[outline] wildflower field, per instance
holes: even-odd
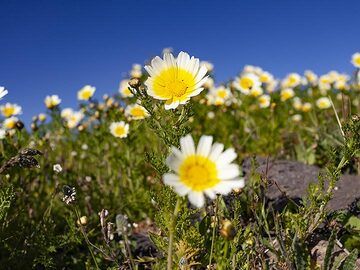
[[[284,78],[277,78],[259,67],[247,65],[228,82],[217,82],[213,64],[183,52],[177,54],[165,49],[162,55],[146,60],[143,65],[135,64],[119,85],[119,90],[99,98],[95,86],[87,85],[77,92],[78,108],[63,108],[60,93],[50,93],[44,100],[44,112],[34,117],[30,125],[23,126],[21,105],[6,102],[8,89],[0,87],[2,122],[0,132],[0,269],[278,269],[359,269],[360,227],[360,97],[360,52],[345,60],[353,67],[353,74],[343,74],[333,70],[320,76],[309,70],[302,74],[290,73]]]

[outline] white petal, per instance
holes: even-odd
[[[192,191],[188,193],[188,198],[191,204],[192,204],[198,208],[200,208],[204,205],[205,201],[204,196],[202,192],[198,192]]]
[[[189,61],[190,61],[190,56],[186,53],[182,51],[181,51],[178,56],[177,59],[177,66],[180,68],[186,69],[187,66]]]
[[[196,96],[201,93],[204,89],[203,88],[199,88],[190,93],[188,95],[189,98],[195,96]],[[187,103],[187,100],[186,101]]]
[[[217,165],[219,168],[225,165],[229,164],[235,160],[237,156],[237,155],[234,149],[233,148],[229,148],[218,157],[217,161]]]
[[[173,186],[174,189],[177,194],[181,196],[184,196],[188,194],[190,190],[191,189],[186,186],[180,183],[181,184],[177,184]]]
[[[168,167],[172,170],[176,172],[178,172],[180,166],[182,161],[179,159],[173,154],[171,154],[171,156],[170,154],[166,160],[166,163]]]
[[[205,66],[202,66],[199,70],[196,76],[195,81],[198,82],[202,80],[206,74],[207,72],[207,70]],[[208,78],[206,77],[205,77],[206,79]]]
[[[216,161],[222,152],[224,148],[224,145],[219,143],[214,143],[211,150],[209,157],[211,160]]]
[[[162,73],[160,72],[166,67],[165,63],[160,57],[156,56],[153,60],[152,58],[151,65],[152,66],[154,73],[155,71],[155,75],[156,74]]]
[[[225,195],[231,192],[233,189],[238,188],[243,188],[244,186],[244,179],[237,179],[239,180],[222,181],[212,189],[219,194]]]
[[[196,153],[205,157],[209,157],[208,156],[210,153],[212,145],[213,137],[211,136],[205,136],[205,135],[201,137],[197,147],[197,151]]]
[[[204,191],[207,196],[211,199],[213,199],[211,200],[215,199],[216,195],[212,188],[210,189],[208,189]]]
[[[173,146],[171,148],[172,154],[174,154],[178,159],[182,159],[183,157],[183,153],[177,148]]]
[[[168,185],[173,186],[179,183],[179,177],[177,175],[170,173],[165,173],[163,176],[163,180],[164,184]]]
[[[169,104],[165,103],[165,109],[168,110],[177,108],[179,104],[179,101],[173,101]]]
[[[226,166],[221,168],[219,171],[218,176],[220,179],[225,180],[233,179],[239,176],[240,173],[239,166],[235,164],[230,164]]]
[[[165,53],[164,55],[164,59],[167,66],[167,68],[176,67],[176,61],[174,57],[171,53]]]
[[[180,141],[181,150],[184,155],[184,156],[193,155],[195,154],[195,145],[192,136],[189,134],[184,137],[181,138]]]

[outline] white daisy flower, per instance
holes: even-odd
[[[133,120],[140,120],[145,118],[149,116],[149,114],[144,107],[138,104],[130,104],[132,105],[128,105],[125,110],[125,116]]]
[[[203,90],[202,86],[208,78],[206,76],[207,70],[205,66],[200,66],[200,62],[198,58],[190,57],[186,52],[180,52],[176,59],[172,54],[165,53],[163,59],[158,56],[151,60],[151,65],[145,66],[145,70],[148,72],[149,76],[145,83],[149,95],[157,99],[166,101],[165,105],[165,109],[175,109],[180,104],[185,104],[190,98],[199,94]]]
[[[89,85],[86,85],[78,91],[77,96],[78,100],[82,100],[86,101],[90,99],[94,94],[96,90],[97,89],[93,86]]]
[[[331,102],[329,98],[325,97],[323,97],[319,98],[316,102],[316,106],[320,109],[326,109],[331,107]]]
[[[240,173],[239,165],[231,163],[236,159],[237,155],[232,147],[223,152],[224,145],[219,143],[212,144],[213,136],[202,136],[196,149],[193,139],[190,134],[180,139],[180,150],[172,146],[172,152],[167,159],[167,164],[174,173],[167,173],[163,175],[163,180],[166,185],[172,186],[177,193],[181,196],[187,195],[190,202],[197,207],[202,207],[205,202],[204,194],[211,199],[215,198],[216,194],[226,195],[236,188],[244,188],[244,179],[239,177]]]
[[[110,131],[113,136],[120,138],[125,138],[128,136],[129,128],[129,124],[128,124],[123,121],[119,121],[121,122],[115,122],[111,123],[110,127]]]
[[[246,95],[250,94],[250,90],[254,88],[260,88],[261,84],[261,83],[258,76],[253,73],[246,73],[238,77],[237,77],[233,83],[233,86],[238,90],[242,92],[242,93]]]
[[[57,106],[61,103],[61,100],[58,95],[53,95],[49,96],[46,96],[45,100],[44,101],[47,108],[51,109]]]
[[[266,108],[270,106],[270,101],[271,99],[269,95],[261,95],[258,99],[259,104],[260,108]]]
[[[122,97],[124,98],[133,97],[133,95],[131,91],[129,89],[130,85],[129,87],[129,80],[122,80],[119,85],[119,92],[121,96]]]
[[[79,111],[72,112],[67,116],[65,118],[66,122],[66,126],[69,128],[74,128],[78,126],[81,121],[85,116],[83,112]]]
[[[295,73],[291,73],[286,76],[286,77],[282,82],[282,87],[285,88],[294,88],[300,84],[302,80],[301,76],[299,74]]]
[[[16,125],[16,123],[20,120],[17,117],[13,116],[9,118],[8,118],[3,121],[3,127],[8,130],[14,129]]]
[[[352,64],[357,68],[360,68],[360,54],[358,51],[356,54],[355,52],[352,56],[352,62],[351,60]]]
[[[286,88],[281,90],[280,95],[281,101],[285,101],[295,96],[295,93],[293,89],[289,88]]]
[[[4,105],[0,106],[0,110],[1,112],[4,117],[8,117],[21,114],[22,112],[22,108],[16,104],[7,103]]]

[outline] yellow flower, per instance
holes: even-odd
[[[141,78],[142,74],[142,66],[139,64],[133,64],[132,69],[130,72],[130,76],[133,78]]]
[[[110,127],[110,131],[113,136],[120,138],[125,138],[128,136],[129,128],[129,124],[127,124],[123,121],[119,121],[121,122],[115,122],[111,123]]]
[[[77,127],[82,119],[84,118],[84,116],[83,112],[79,111],[71,111],[71,113],[65,117],[66,122],[66,126],[71,129]]]
[[[207,104],[210,105],[214,105],[219,106],[225,104],[230,105],[231,103],[230,99],[232,95],[230,89],[229,89],[224,86],[220,86],[215,88],[210,89],[210,90],[206,97],[207,97]]]
[[[46,96],[45,100],[44,101],[47,108],[52,109],[57,106],[61,103],[61,99],[57,96],[59,95],[52,95],[50,96]]]
[[[309,112],[310,111],[312,107],[311,103],[307,102],[305,102],[302,106],[301,110],[304,112]]]
[[[119,91],[120,95],[124,98],[133,97],[133,95],[129,89],[129,80],[122,80],[120,83],[119,87]]]
[[[257,97],[263,94],[263,91],[261,87],[255,87],[250,90],[250,95],[254,97]]]
[[[46,115],[44,113],[40,113],[38,116],[38,119],[42,122],[44,122],[46,119]]]
[[[280,94],[281,98],[281,101],[285,101],[293,97],[294,97],[295,93],[293,89],[289,88],[284,88],[286,89],[282,89]]]
[[[307,78],[308,83],[312,85],[316,85],[317,83],[318,77],[314,72],[310,70],[306,70],[304,73],[306,80]]]
[[[149,116],[148,112],[146,110],[143,106],[136,104],[131,104],[133,105],[128,105],[125,110],[125,116],[129,117],[130,119],[139,120],[143,119]]]
[[[259,88],[261,85],[261,83],[258,76],[252,73],[246,73],[246,74],[239,76],[241,77],[236,78],[233,84],[236,89],[240,91],[244,94],[246,95],[250,94],[250,90],[254,88]]]
[[[11,129],[15,128],[16,124],[19,120],[17,117],[11,116],[13,117],[8,118],[4,120],[3,125],[5,128],[6,129]]]
[[[358,51],[356,54],[355,52],[352,56],[352,62],[351,60],[352,64],[357,68],[360,68],[360,54]]]
[[[302,119],[302,115],[298,114],[296,114],[291,117],[294,122],[300,122]]]
[[[84,87],[79,90],[77,94],[78,100],[82,100],[86,101],[90,99],[94,94],[96,90],[96,88],[90,85],[85,85]]]
[[[165,105],[165,109],[174,109],[180,104],[185,104],[190,98],[199,94],[203,90],[202,86],[208,78],[206,76],[207,70],[205,66],[200,66],[200,62],[198,58],[190,57],[186,52],[180,52],[176,60],[173,55],[169,53],[164,54],[164,60],[157,56],[151,61],[151,65],[145,66],[145,70],[148,72],[149,76],[145,83],[149,95],[157,99],[166,101]]]
[[[282,87],[285,88],[293,88],[297,86],[301,83],[301,76],[299,74],[295,73],[290,73],[282,82]]]
[[[302,108],[302,102],[300,98],[299,97],[295,97],[293,100],[293,106],[295,110],[301,110]]]
[[[331,102],[329,98],[325,97],[320,97],[322,98],[319,98],[316,102],[317,107],[321,109],[326,109],[331,107]]]
[[[16,104],[7,103],[4,105],[0,106],[0,110],[2,114],[4,117],[8,117],[21,114],[22,112],[22,108]]]
[[[259,78],[262,83],[269,83],[273,81],[274,79],[273,75],[268,72],[264,71],[261,73]]]
[[[163,175],[163,180],[165,184],[172,186],[177,193],[181,196],[187,195],[190,202],[195,206],[201,208],[205,202],[204,194],[208,196],[210,199],[214,199],[217,193],[225,195],[234,189],[244,187],[244,179],[239,177],[240,173],[239,166],[231,163],[236,159],[237,155],[232,147],[223,152],[224,145],[219,143],[212,144],[213,136],[202,136],[196,149],[191,134],[180,139],[181,150],[172,146],[172,152],[165,162],[174,173],[167,173]]]
[[[66,108],[62,110],[61,113],[61,117],[65,119],[70,118],[70,117],[73,113],[73,109],[69,108]]]
[[[266,108],[270,106],[270,101],[271,99],[269,95],[261,95],[258,99],[259,104],[260,108]]]

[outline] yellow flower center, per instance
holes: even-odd
[[[123,94],[126,95],[131,95],[132,94],[130,90],[129,91],[128,87],[127,87],[123,89]]]
[[[198,155],[191,155],[185,159],[180,167],[179,171],[180,181],[192,190],[197,191],[202,191],[215,186],[220,182],[218,175],[216,164],[211,160],[206,157]]]
[[[355,65],[360,65],[360,55],[359,57],[355,57],[354,62],[357,64]]]
[[[114,129],[114,133],[118,136],[122,136],[126,134],[125,127],[123,126],[118,126]]]
[[[289,76],[289,84],[293,85],[293,84],[297,83],[297,78],[294,76]]]
[[[221,98],[226,98],[227,94],[226,90],[218,90],[217,92],[217,96]]]
[[[134,117],[144,117],[146,116],[145,111],[143,108],[139,107],[135,107],[131,109],[131,115]]]
[[[261,75],[260,77],[260,81],[264,83],[267,83],[269,80],[269,76],[265,75]]]
[[[159,75],[154,78],[153,83],[153,89],[156,95],[166,99],[170,99],[174,97],[178,98],[185,97],[190,93],[196,89],[194,87],[196,83],[194,75],[186,70],[177,67],[174,67],[163,70]]]
[[[5,117],[9,117],[13,115],[15,111],[15,108],[11,106],[12,107],[7,107],[3,108],[2,112]]]
[[[87,100],[91,98],[92,94],[93,93],[89,90],[85,90],[81,92],[81,98]]]
[[[16,123],[17,122],[10,120],[12,121],[8,121],[5,123],[5,127],[8,129],[13,129],[15,127]]]
[[[247,77],[244,77],[240,79],[240,86],[244,89],[250,89],[252,88],[254,84],[253,80]]]

